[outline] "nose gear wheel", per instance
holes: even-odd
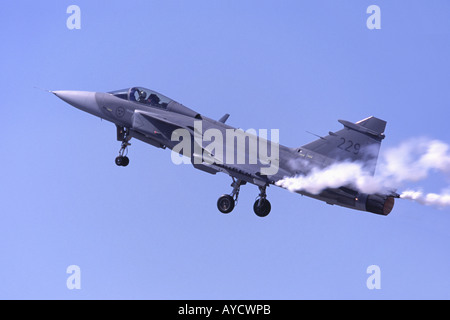
[[[131,137],[129,134],[129,128],[119,127],[117,128],[118,132],[118,137],[122,138],[122,142],[121,147],[119,151],[119,155],[115,159],[115,163],[117,166],[121,166],[125,167],[128,166],[129,162],[129,158],[127,157],[128,151],[128,146],[130,146],[129,139],[130,141]]]

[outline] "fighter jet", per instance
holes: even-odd
[[[64,91],[50,91],[55,95],[74,107],[115,124],[117,141],[121,142],[119,154],[115,159],[115,165],[123,167],[129,166],[128,149],[132,137],[158,148],[169,149],[181,158],[186,159],[196,168],[213,175],[219,172],[228,174],[232,179],[232,192],[218,197],[217,206],[219,211],[226,214],[233,210],[237,202],[241,186],[247,183],[255,185],[259,188],[259,194],[253,206],[255,214],[260,217],[266,217],[271,211],[271,204],[267,199],[266,188],[287,177],[306,175],[314,168],[324,168],[332,164],[344,161],[364,163],[367,170],[374,172],[381,143],[385,136],[386,121],[372,116],[355,123],[343,120],[338,121],[345,127],[337,132],[330,132],[326,137],[319,136],[317,140],[300,147],[287,147],[260,136],[255,132],[244,131],[227,125],[228,114],[217,120],[209,118],[155,91],[140,87],[134,87],[126,89],[108,92]],[[399,196],[394,192],[386,194],[365,194],[348,185],[344,185],[337,188],[328,188],[315,195],[302,190],[296,191],[301,194],[330,204],[386,216],[392,211],[395,199]],[[227,142],[221,143],[219,138],[228,138]]]

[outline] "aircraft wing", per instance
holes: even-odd
[[[257,164],[249,164],[223,163],[221,159],[217,159],[207,148],[202,148],[203,156],[195,153],[192,153],[191,162],[195,168],[215,175],[218,172],[223,172],[235,178],[260,186],[264,186],[268,183],[274,183],[278,178],[261,174],[261,163]],[[287,176],[288,172],[282,172],[281,167],[276,175]],[[205,156],[209,159],[205,162]]]
[[[274,182],[269,177],[260,174],[261,168],[261,163],[252,165],[246,164],[233,164],[223,163],[223,159],[217,159],[212,152],[203,146],[199,146],[199,148],[193,148],[191,158],[191,162],[195,168],[213,174],[220,172],[226,173],[231,176],[256,185],[264,186],[268,183]],[[170,141],[173,130],[180,128],[184,128],[194,134],[191,126],[187,123],[183,124],[183,120],[178,118],[176,122],[171,119],[162,115],[149,112],[136,111],[133,117],[133,129],[138,130],[150,136],[159,135]],[[195,154],[195,150],[202,150],[202,155]],[[205,161],[205,155],[209,158],[208,161]],[[195,145],[198,142],[194,140]]]
[[[191,161],[194,168],[204,171],[211,174],[216,174],[217,172],[221,172],[226,174],[237,179],[243,180],[259,186],[265,186],[269,182],[266,176],[261,176],[257,170],[252,171],[244,168],[240,165],[235,164],[213,163],[203,161],[202,156],[194,153],[192,156]]]

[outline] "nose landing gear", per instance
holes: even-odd
[[[119,152],[119,157],[118,155],[115,159],[115,163],[117,166],[121,166],[125,167],[128,166],[129,162],[129,158],[126,156],[127,152],[127,147],[124,148],[122,147]],[[128,145],[130,145],[129,143]]]
[[[119,155],[115,159],[115,163],[117,166],[121,166],[125,167],[128,166],[129,162],[129,158],[127,157],[128,151],[128,146],[130,146],[129,140],[131,139],[131,136],[129,136],[129,129],[122,127],[118,127],[118,140],[122,140],[122,142],[121,147],[119,151]],[[121,139],[119,139],[120,136]]]

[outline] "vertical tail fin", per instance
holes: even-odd
[[[357,161],[363,163],[368,171],[374,174],[379,151],[381,145],[381,141],[385,138],[384,133],[386,125],[386,121],[377,118],[372,116],[354,123],[343,120],[338,121],[344,125],[344,129],[336,132],[329,132],[328,136],[319,139],[303,146],[302,148],[315,152],[337,161]]]

